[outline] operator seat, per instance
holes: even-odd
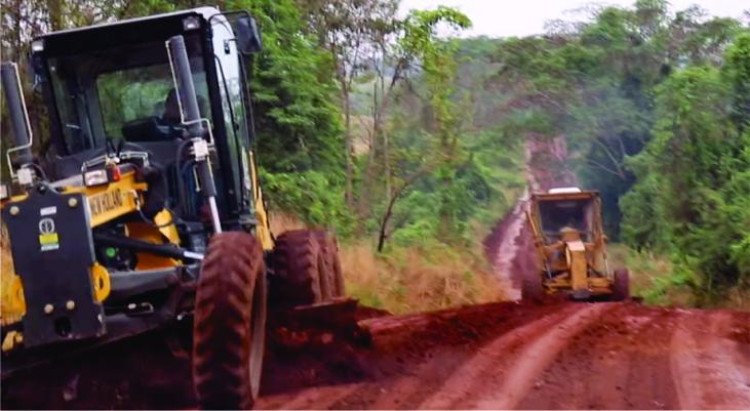
[[[181,124],[181,120],[180,109],[176,91],[173,87],[168,93],[164,103],[164,109],[160,120],[165,124],[172,125],[177,125]],[[201,117],[206,117],[207,111],[206,100],[202,95],[197,95],[198,106]]]

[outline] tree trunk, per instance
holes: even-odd
[[[54,31],[63,30],[63,24],[62,9],[63,5],[61,1],[57,0],[47,0],[47,7],[49,15],[49,22],[51,30]]]
[[[402,185],[390,196],[389,203],[381,220],[378,239],[377,252],[382,252],[383,249],[388,236],[387,231],[388,224],[393,214],[393,208],[397,200],[401,197],[408,187],[420,178],[430,172],[431,168],[430,166],[425,166],[406,179]]]
[[[389,145],[388,136],[383,124],[380,124],[379,130],[382,136],[383,148],[383,162],[385,182],[385,190],[386,196],[391,197],[392,192],[391,185],[391,175],[389,153]],[[385,77],[381,75],[380,82],[381,105],[379,119],[382,121],[387,105],[387,100],[385,86]],[[385,55],[385,49],[383,49],[383,55]]]
[[[341,83],[342,96],[341,96],[344,108],[345,124],[345,144],[346,170],[345,193],[345,199],[349,210],[354,210],[353,185],[353,173],[354,175],[353,165],[354,147],[351,126],[351,104],[349,92],[346,82],[342,80]]]

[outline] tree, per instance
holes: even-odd
[[[726,57],[726,64],[724,67],[724,75],[733,88],[733,105],[732,118],[741,133],[750,128],[750,32],[747,31],[737,37],[733,45],[727,50]]]
[[[460,129],[460,116],[455,111],[456,107],[452,100],[457,66],[454,57],[458,44],[454,41],[437,39],[437,27],[442,23],[456,29],[466,29],[472,24],[466,16],[454,9],[439,6],[436,10],[422,11],[412,10],[401,25],[401,31],[392,50],[395,57],[395,65],[388,87],[385,82],[385,71],[382,67],[377,70],[380,86],[374,94],[381,102],[375,106],[376,126],[384,141],[383,151],[386,186],[387,206],[380,223],[379,250],[381,250],[386,237],[387,229],[393,207],[406,188],[421,176],[435,170],[441,177],[442,182],[440,214],[441,228],[437,233],[439,239],[446,240],[450,238],[455,221],[454,197],[448,193],[453,183],[454,167],[459,156],[457,152],[457,140]],[[436,140],[432,145],[432,152],[425,155],[429,160],[410,175],[406,176],[398,189],[392,192],[390,181],[392,177],[389,162],[390,155],[386,133],[382,129],[382,118],[395,86],[417,63],[421,69],[422,79],[426,87],[427,94],[426,98],[432,113],[434,136]],[[381,43],[381,49],[385,57],[386,49],[385,44]]]
[[[342,1],[322,0],[312,0],[302,3],[312,32],[317,35],[319,44],[330,52],[335,68],[335,75],[339,88],[341,105],[344,115],[345,134],[346,172],[345,197],[350,210],[354,210],[354,145],[352,131],[352,116],[351,97],[353,81],[374,62],[365,60],[374,48],[382,46],[380,40],[396,30],[396,14],[398,2],[394,0],[346,0]]]

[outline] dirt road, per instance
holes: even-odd
[[[266,384],[259,407],[267,409],[705,409],[750,409],[750,313],[652,308],[630,303],[574,304],[564,300],[551,300],[540,306],[514,302],[471,307],[435,313],[397,317],[386,316],[359,322],[371,335],[367,345],[355,346],[340,341],[313,355],[317,362],[305,361],[306,353],[291,361],[289,369],[269,367],[269,374],[295,376],[287,382],[283,378]],[[522,276],[536,273],[533,243],[525,219],[526,193],[484,242],[499,284],[511,298],[519,299]],[[577,185],[576,176],[567,169],[565,139],[528,141],[526,178],[532,190],[546,190],[552,187]],[[342,361],[325,362],[326,353]],[[300,372],[299,364],[316,365]]]
[[[480,306],[419,317],[384,317],[363,322],[363,326],[373,329],[371,346],[357,348],[347,345],[350,357],[335,365],[318,363],[305,371],[295,370],[291,381],[278,380],[266,388],[259,407],[266,409],[568,409],[594,408],[611,409],[676,409],[683,408],[750,409],[750,314],[724,311],[672,310],[645,307],[632,303],[575,304],[563,302],[554,302],[540,306],[527,306],[511,303]],[[334,343],[329,348],[331,355],[343,347]],[[300,372],[309,376],[307,382],[298,378]]]
[[[298,347],[275,345],[268,352],[259,408],[264,409],[638,409],[750,409],[750,313],[652,308],[632,303],[572,303],[564,301],[551,301],[537,306],[508,302],[409,316],[385,316],[360,320],[360,326],[369,333],[319,331],[305,336],[307,343]],[[157,338],[147,338],[123,347],[111,347],[84,358],[73,359],[51,370],[41,370],[36,385],[3,384],[3,408],[192,408],[196,406],[190,382],[189,357],[176,355]]]

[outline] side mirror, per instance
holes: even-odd
[[[262,38],[255,19],[253,17],[245,15],[238,18],[236,25],[237,31],[236,35],[238,48],[242,54],[250,54],[262,51]]]

